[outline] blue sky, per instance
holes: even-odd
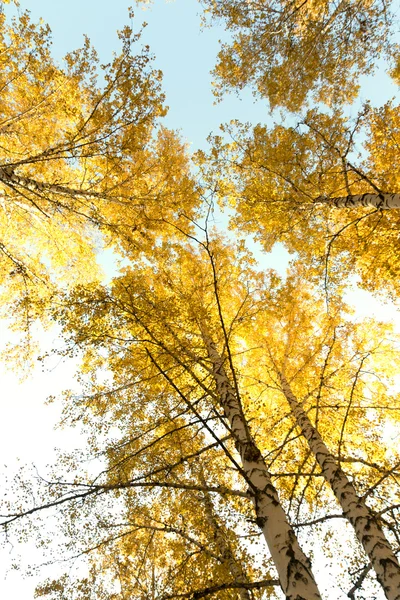
[[[266,102],[255,102],[249,90],[242,94],[240,99],[232,94],[221,103],[215,106],[211,86],[211,72],[219,46],[218,41],[222,36],[226,37],[221,26],[200,31],[200,18],[201,8],[197,0],[176,0],[172,2],[157,0],[149,11],[135,6],[134,29],[138,30],[144,21],[148,22],[142,41],[149,45],[156,58],[155,65],[164,72],[164,88],[170,110],[165,122],[168,127],[181,130],[184,139],[192,144],[192,149],[204,147],[207,136],[211,131],[217,131],[220,123],[236,118],[244,121],[265,122],[268,118]],[[117,30],[129,23],[128,8],[133,0],[71,0],[64,2],[57,0],[24,0],[21,8],[29,8],[34,21],[41,17],[52,27],[54,42],[54,55],[58,58],[82,44],[83,34],[88,35],[99,54],[101,61],[108,62],[113,51],[118,49]]]
[[[271,122],[266,101],[255,101],[249,89],[239,96],[233,95],[227,96],[224,101],[216,105],[212,90],[210,70],[214,67],[220,38],[227,39],[227,35],[221,26],[201,30],[200,25],[201,6],[197,0],[155,0],[153,6],[147,11],[135,6],[134,30],[138,30],[145,20],[148,24],[143,35],[143,43],[148,44],[156,57],[155,66],[163,71],[164,79],[163,85],[170,111],[165,121],[168,127],[181,130],[183,138],[190,143],[192,149],[206,146],[207,135],[212,131],[217,132],[219,125],[232,119],[255,123],[260,122]],[[128,8],[134,0],[21,0],[21,8],[30,10],[33,19],[38,20],[41,16],[52,28],[54,41],[53,46],[55,57],[60,59],[68,52],[82,44],[83,35],[87,34],[98,52],[101,61],[108,62],[113,51],[118,50],[117,30],[129,23]],[[387,97],[396,94],[396,87],[388,80],[382,67],[374,76],[364,80],[362,97],[372,99],[375,104],[383,103]]]

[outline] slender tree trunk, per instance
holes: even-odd
[[[331,198],[323,196],[318,198],[313,202],[316,204],[326,204],[340,208],[345,207],[349,208],[354,207],[372,207],[382,209],[393,209],[400,208],[400,193],[383,193],[379,194],[366,193],[359,195],[351,195],[340,197]]]
[[[238,563],[227,540],[223,530],[219,524],[216,518],[212,502],[208,492],[204,491],[202,494],[205,508],[206,518],[214,534],[214,539],[218,548],[223,563],[233,578],[235,583],[249,583],[246,575]],[[251,596],[249,590],[241,587],[238,591],[241,600],[251,600]],[[200,466],[200,480],[203,486],[207,488],[207,485],[201,464]]]
[[[367,554],[376,573],[377,578],[382,587],[388,600],[400,600],[400,565],[392,549],[375,517],[363,499],[358,496],[354,487],[345,474],[322,440],[320,435],[311,422],[293,393],[284,375],[278,371],[281,382],[281,387],[297,423],[308,442],[310,448],[321,468],[324,478],[330,485],[336,497],[342,508],[344,516],[348,519],[354,528],[357,538]]]
[[[57,184],[52,184],[38,181],[34,179],[18,175],[10,168],[4,167],[0,167],[0,182],[12,188],[21,188],[29,190],[36,193],[50,192],[66,196],[88,198],[101,198],[106,199],[106,195],[88,190],[80,190]]]
[[[310,560],[305,556],[300,547],[295,534],[287,520],[285,513],[280,503],[277,492],[271,481],[270,475],[260,451],[252,437],[242,410],[241,402],[231,384],[223,365],[223,360],[218,353],[215,345],[209,335],[203,329],[202,334],[213,369],[213,374],[217,390],[224,413],[230,424],[232,434],[242,461],[242,467],[252,488],[257,523],[262,530],[273,560],[277,569],[281,586],[287,600],[314,600],[321,598],[311,570]]]

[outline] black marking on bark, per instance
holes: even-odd
[[[249,443],[250,444],[246,444],[244,450],[243,454],[243,458],[245,461],[252,462],[257,462],[261,457],[261,453],[259,449],[253,444]]]
[[[261,528],[259,529],[263,529],[268,519],[265,517],[257,516],[255,520],[256,524]]]
[[[264,493],[268,496],[269,500],[274,506],[278,506],[279,505],[279,501],[277,497],[277,493],[275,488],[272,483],[267,483],[263,490]]]

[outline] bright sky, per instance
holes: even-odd
[[[241,99],[232,96],[216,106],[211,91],[211,77],[209,73],[213,66],[218,48],[218,39],[223,36],[222,30],[216,28],[200,32],[200,8],[196,0],[178,0],[166,3],[162,0],[156,0],[154,9],[147,11],[136,9],[135,24],[138,29],[144,20],[149,23],[142,40],[149,44],[156,57],[156,66],[164,72],[164,88],[170,110],[166,120],[167,127],[181,129],[183,138],[194,148],[204,147],[207,135],[212,131],[216,132],[220,123],[236,118],[243,121],[267,122],[268,116],[265,104],[261,102],[254,103],[250,92],[241,95]],[[58,404],[44,407],[44,401],[49,394],[58,394],[72,383],[74,364],[58,365],[53,360],[50,371],[42,373],[39,367],[32,377],[21,385],[11,373],[1,372],[2,405],[0,435],[1,464],[7,464],[12,472],[16,467],[15,457],[20,456],[20,464],[33,462],[40,467],[52,462],[54,446],[73,447],[81,442],[74,432],[53,431],[53,427],[59,417]],[[33,20],[43,18],[52,28],[54,39],[54,54],[57,59],[82,44],[82,36],[86,32],[99,53],[101,61],[108,62],[113,50],[118,50],[118,42],[115,31],[128,23],[128,0],[21,0],[22,8],[30,9]],[[4,580],[0,572],[0,597],[22,600],[32,600],[36,578],[21,580],[20,573],[13,571]],[[375,102],[381,102],[383,93],[390,96],[394,93],[380,75],[368,92],[369,96],[377,94]],[[367,295],[362,302],[370,314],[374,305],[376,314],[382,318],[389,313]],[[268,266],[277,265],[285,266],[287,259],[286,254],[278,251],[269,261]],[[7,549],[0,554],[5,569],[10,565],[10,556]],[[51,333],[43,337],[49,348],[53,345],[55,334]],[[15,548],[29,557],[34,551],[31,547]],[[4,324],[0,338],[0,344],[8,338]]]
[[[205,146],[206,137],[211,131],[217,132],[220,124],[236,118],[244,122],[265,123],[270,120],[264,101],[255,102],[250,91],[241,92],[240,99],[234,95],[227,96],[221,103],[214,105],[214,98],[211,89],[211,75],[219,45],[217,40],[228,37],[221,27],[216,27],[200,30],[200,6],[197,0],[155,0],[153,8],[146,10],[135,8],[134,30],[139,30],[145,20],[148,24],[143,35],[143,43],[148,44],[156,58],[155,64],[164,74],[163,85],[170,109],[165,122],[168,127],[181,130],[183,136],[195,149]],[[82,45],[83,35],[87,34],[98,52],[101,61],[108,62],[112,52],[118,49],[116,31],[128,23],[128,7],[133,0],[28,0],[21,0],[21,8],[29,9],[34,20],[41,18],[51,26],[54,40],[54,56],[60,59],[69,51]],[[368,93],[363,95],[378,104],[383,103],[387,97],[396,94],[396,86],[381,72],[374,76],[367,87]]]
[[[184,138],[196,148],[204,145],[206,137],[212,130],[217,131],[220,124],[235,118],[265,122],[267,115],[264,103],[253,104],[251,93],[245,93],[242,100],[232,96],[219,105],[213,106],[214,99],[211,90],[211,77],[209,73],[213,67],[218,49],[218,39],[224,35],[222,29],[216,28],[200,31],[200,6],[196,0],[176,0],[172,2],[157,0],[151,10],[135,9],[134,29],[138,31],[145,20],[149,25],[144,31],[143,42],[149,45],[156,58],[156,66],[164,72],[164,88],[170,109],[166,122],[169,127],[182,130]],[[116,31],[128,23],[128,7],[133,0],[70,0],[66,2],[58,0],[21,0],[22,7],[28,8],[35,19],[41,17],[50,24],[54,38],[54,55],[61,58],[65,53],[82,44],[83,33],[89,36],[102,61],[108,62],[112,52],[119,48]]]

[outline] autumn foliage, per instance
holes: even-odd
[[[33,24],[25,12],[9,22],[2,1],[0,43],[0,280],[3,312],[29,336],[34,321],[58,325],[62,342],[56,352],[61,358],[78,360],[77,389],[64,391],[63,425],[77,426],[87,440],[85,455],[61,454],[49,477],[16,480],[0,514],[7,541],[12,534],[51,546],[43,526],[48,511],[55,511],[62,559],[80,558],[82,569],[42,581],[35,594],[50,600],[162,600],[191,598],[312,600],[329,597],[320,554],[348,597],[400,599],[399,452],[394,440],[399,426],[398,335],[392,325],[369,318],[361,321],[345,301],[356,274],[361,286],[394,301],[398,299],[400,186],[398,169],[399,111],[393,100],[378,108],[364,102],[350,119],[345,104],[357,99],[359,74],[372,71],[376,57],[385,52],[396,79],[396,48],[391,41],[389,8],[378,2],[287,2],[202,0],[206,20],[223,22],[233,38],[222,45],[215,71],[217,95],[249,85],[274,108],[284,107],[288,119],[272,126],[229,123],[210,138],[210,149],[191,156],[177,134],[161,124],[166,111],[160,76],[147,47],[140,48],[140,36],[127,27],[119,34],[122,51],[101,67],[88,40],[58,65],[51,55],[49,27]],[[249,252],[249,236],[254,236],[267,254],[279,242],[291,252],[292,260],[286,274],[267,268]],[[112,248],[116,261],[108,284],[95,261],[104,248]],[[211,225],[216,203],[230,214],[227,232]]]

